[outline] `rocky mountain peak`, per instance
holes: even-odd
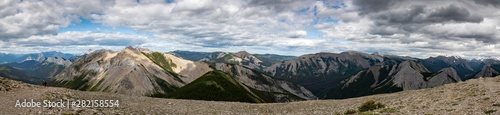
[[[436,73],[433,73],[436,75],[432,75],[427,77],[426,88],[429,88],[444,85],[442,84],[453,83],[461,81],[461,79],[458,75],[455,69],[451,67],[447,67],[449,68],[445,68]]]
[[[131,46],[128,46],[124,49],[136,49]]]
[[[95,51],[96,50],[89,49],[85,51],[80,55],[86,55],[91,53]]]
[[[24,61],[22,62],[27,61],[36,60],[34,59],[30,56],[27,57],[27,58],[23,60]]]
[[[250,58],[254,58],[256,57],[251,54],[245,51],[238,51],[240,52],[232,53],[232,55],[233,55],[240,58],[245,59],[245,58],[250,59]]]
[[[393,56],[395,55],[387,52],[375,52],[370,55],[384,56]]]
[[[66,67],[72,64],[73,63],[69,60],[65,59],[61,57],[43,57],[45,58],[41,58],[37,61],[43,63],[53,63],[65,66]]]
[[[136,49],[142,52],[149,53],[154,52],[149,49],[144,47],[142,47],[138,46],[134,49]]]
[[[365,55],[367,54],[362,52],[350,50],[348,51],[343,52],[340,54],[345,53],[346,53],[350,55]]]
[[[402,66],[407,66],[407,65],[416,70],[420,72],[421,73],[426,72],[430,72],[427,68],[422,65],[422,64],[415,60],[408,60],[410,61],[406,61],[402,63]]]
[[[240,55],[252,55],[246,51],[240,51],[233,54]]]

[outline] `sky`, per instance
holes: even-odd
[[[253,53],[268,53],[286,55],[299,55],[322,52],[340,52],[353,50],[367,53],[384,52],[399,55],[423,58],[440,55],[449,56],[458,56],[466,58],[500,58],[500,1],[496,0],[115,0],[1,0],[0,5],[0,53],[32,53],[44,51],[59,51],[67,53],[79,54],[89,49],[106,49],[119,50],[129,46],[147,48],[151,50],[164,52],[176,50],[201,51],[207,52],[216,51],[236,52],[243,50]]]

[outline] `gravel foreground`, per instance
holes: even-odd
[[[37,86],[29,85],[13,81],[1,80],[0,91],[0,114],[343,114],[349,110],[357,110],[357,107],[369,100],[374,100],[387,106],[384,108],[356,114],[488,114],[500,114],[500,98],[500,77],[488,78],[475,79],[464,82],[449,84],[439,87],[426,89],[406,91],[388,94],[384,94],[339,100],[315,100],[286,103],[277,103],[257,104],[233,102],[200,101],[192,100],[167,99],[125,95],[101,92],[94,92],[80,91],[62,88]],[[50,108],[38,107],[29,108],[15,107],[17,100],[23,101],[24,99],[37,101],[48,100],[68,100],[72,101],[77,100],[119,100],[119,107],[105,108],[78,108],[72,107],[58,108],[54,107]]]

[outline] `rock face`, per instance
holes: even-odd
[[[382,93],[396,92],[397,91],[419,89],[426,88],[430,88],[450,83],[453,83],[461,81],[460,77],[456,73],[454,69],[450,67],[442,69],[437,72],[431,72],[421,64],[415,60],[403,62],[397,65],[378,65],[372,66],[343,81],[340,85],[332,88],[321,96],[327,98],[347,98]]]
[[[430,88],[440,86],[445,84],[452,83],[460,82],[461,80],[455,69],[451,68],[446,68],[439,71],[438,71],[436,75],[432,75],[428,77],[427,82],[427,86],[424,88]]]
[[[37,61],[41,63],[54,63],[60,65],[62,65],[66,67],[72,64],[73,63],[69,60],[59,57],[45,57],[43,58],[39,58]]]
[[[148,57],[138,50],[131,47],[128,47],[118,52],[114,52],[109,50],[101,50],[95,51],[83,57],[67,68],[57,76],[52,79],[53,85],[82,90],[103,91],[134,95],[158,95],[170,93],[199,77],[198,74],[203,74],[211,69],[199,69],[204,67],[191,63],[179,63],[178,65],[172,61],[177,59],[165,58],[162,52],[160,55],[151,55],[159,57]],[[199,73],[181,74],[184,69],[192,69],[199,70]],[[158,58],[156,59],[149,59],[151,58]]]
[[[213,68],[210,68],[208,63],[202,62],[198,62],[186,60],[183,59],[170,54],[164,54],[164,55],[166,58],[171,60],[176,66],[171,67],[173,72],[174,72],[180,75],[180,77],[184,82],[189,83],[208,72],[213,70]]]
[[[420,89],[425,88],[429,88],[438,86],[443,85],[448,83],[452,83],[461,81],[460,77],[459,77],[454,69],[450,67],[449,68],[445,68],[437,72],[432,73],[419,63],[415,61],[407,61],[402,63],[395,69],[396,70],[390,72],[389,74],[396,72],[397,73],[393,76],[394,80],[393,83],[405,90]]]
[[[298,96],[300,100],[305,99],[309,100],[318,98],[310,92],[310,91],[303,87],[284,80],[278,80],[263,74],[255,70],[250,69],[239,65],[220,63],[216,63],[215,66],[216,69],[224,72],[234,77],[235,80],[241,83],[250,88],[260,91],[269,93],[274,100],[274,102],[279,102],[296,101]]]

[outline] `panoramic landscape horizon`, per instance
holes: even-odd
[[[500,2],[496,0],[68,0],[1,0],[0,5],[0,98],[0,114],[337,114],[426,114],[500,114],[500,37]]]

